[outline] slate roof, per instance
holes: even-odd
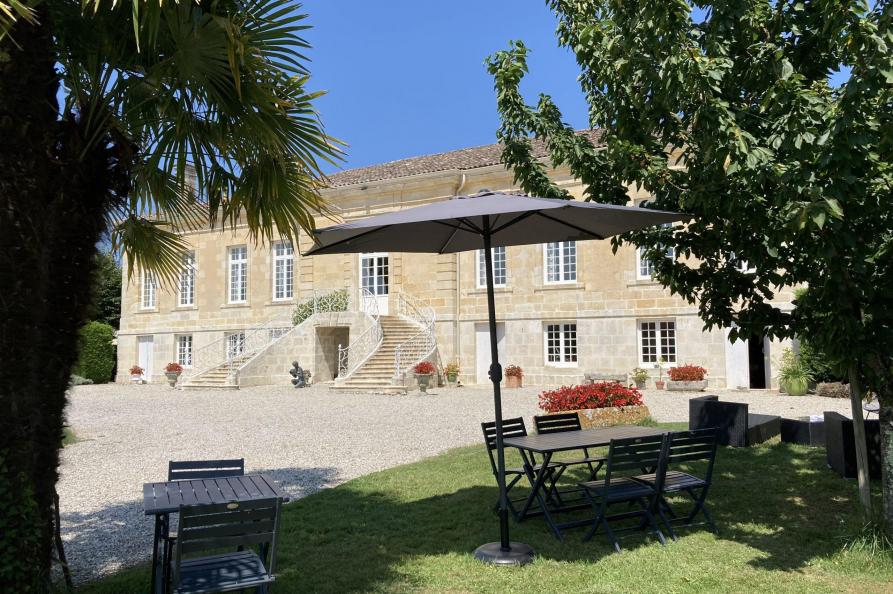
[[[415,157],[343,171],[327,176],[331,187],[338,187],[450,170],[467,170],[499,164],[503,146],[498,143]],[[547,151],[542,140],[533,140],[533,154],[537,157],[547,156]],[[593,144],[599,145],[601,130],[584,130],[577,133],[587,136]]]

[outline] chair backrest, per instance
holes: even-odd
[[[636,474],[654,472],[656,476],[655,481],[655,489],[659,492],[662,487],[666,468],[666,454],[667,434],[618,439],[611,440],[605,467],[605,485],[609,485],[612,477],[616,478],[615,474]]]
[[[672,432],[668,437],[666,464],[667,468],[683,463],[697,461],[707,461],[708,464],[704,479],[708,484],[711,480],[717,450],[718,438],[718,431],[712,428],[699,430]]]
[[[234,550],[238,547],[260,546],[262,551],[269,545],[265,561],[268,577],[275,573],[275,553],[281,504],[279,498],[270,498],[217,504],[180,506],[179,511],[179,524],[173,577],[175,585],[179,583],[181,567],[184,556],[207,551],[219,552],[219,548]]]
[[[244,475],[244,458],[240,459],[189,461],[169,461],[168,481],[231,477]]]
[[[748,404],[717,400],[719,396],[709,395],[707,396],[693,398],[689,400],[689,430],[708,429],[719,428],[719,443],[723,445],[744,445],[745,438],[748,426]]]
[[[537,434],[546,434],[580,430],[582,429],[580,420],[577,412],[570,412],[547,415],[539,415],[534,417]]]
[[[482,422],[481,425],[487,449],[488,454],[494,474],[497,472],[496,462],[494,458],[493,453],[496,448],[496,422]],[[517,418],[503,419],[502,423],[503,431],[503,438],[518,437],[527,436],[527,432],[523,417],[515,417]]]

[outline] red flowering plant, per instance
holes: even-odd
[[[603,382],[590,384],[571,386],[563,386],[555,390],[545,391],[539,396],[539,407],[546,412],[553,413],[583,409],[591,409],[612,407],[639,406],[643,404],[642,395],[635,387],[626,387],[617,382]]]
[[[144,372],[143,368],[137,365],[133,365],[129,370],[131,375],[142,375]]]
[[[505,376],[510,377],[514,377],[523,378],[523,371],[521,367],[516,365],[508,365],[505,369]]]
[[[183,366],[175,362],[171,362],[166,365],[165,370],[166,373],[172,373],[181,374],[183,370]]]
[[[707,371],[705,368],[695,365],[687,364],[681,366],[673,367],[668,370],[668,374],[671,381],[703,381]]]
[[[413,366],[413,372],[417,375],[429,375],[434,373],[435,371],[433,364],[427,361],[423,361]]]

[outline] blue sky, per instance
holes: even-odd
[[[530,75],[525,79],[524,92],[534,101],[539,91],[552,95],[561,107],[568,122],[579,128],[586,127],[586,106],[576,78],[578,71],[572,54],[558,47],[554,32],[557,22],[542,0],[454,0],[447,2],[396,0],[385,2],[365,2],[342,0],[304,0],[303,9],[314,28],[304,34],[313,47],[309,52],[313,88],[329,91],[317,104],[328,132],[349,143],[345,169],[409,157],[495,142],[495,132],[499,124],[492,82],[483,64],[487,55],[507,47],[509,39],[521,39],[531,48]]]
[[[309,52],[312,88],[329,91],[317,104],[328,132],[349,144],[344,169],[495,142],[495,132],[499,124],[492,81],[483,64],[488,55],[507,46],[510,39],[522,39],[531,50],[529,61],[530,72],[521,87],[531,103],[541,91],[552,95],[563,112],[565,121],[577,128],[587,127],[586,105],[575,76],[579,73],[572,53],[558,46],[555,34],[556,20],[543,0],[452,0],[444,3],[421,0],[390,0],[386,2],[368,2],[356,0],[303,0],[303,12],[310,14],[307,22],[314,27],[304,35],[313,47]],[[848,74],[832,75],[833,84],[841,84]],[[327,166],[329,174],[338,168]]]

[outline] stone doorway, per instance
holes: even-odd
[[[338,357],[339,345],[347,347],[349,343],[349,327],[336,326],[338,327],[317,327],[316,332],[316,338],[317,342],[315,368],[311,370],[313,374],[312,380],[314,383],[334,380],[338,373]]]

